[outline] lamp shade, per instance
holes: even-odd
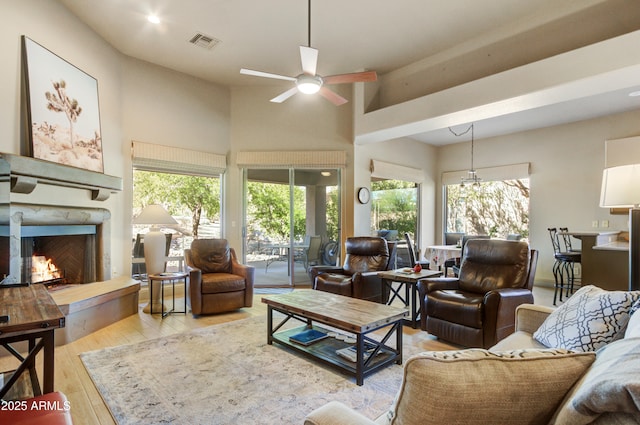
[[[178,224],[176,220],[160,205],[150,205],[145,207],[142,211],[137,217],[133,219],[133,224],[154,225],[173,225]]]
[[[631,207],[640,205],[640,164],[632,164],[630,165],[618,166],[604,169],[603,173],[602,182],[600,204],[601,207],[617,208]]]

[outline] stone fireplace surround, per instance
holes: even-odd
[[[110,238],[111,234],[110,223],[111,213],[106,209],[97,207],[85,208],[70,205],[62,199],[59,205],[40,205],[36,199],[18,203],[12,201],[11,193],[30,194],[39,185],[48,185],[73,188],[82,191],[90,191],[92,200],[98,202],[108,199],[111,193],[116,193],[122,190],[122,179],[104,174],[22,156],[0,153],[0,225],[6,230],[2,233],[9,237],[8,253],[9,257],[8,276],[4,276],[4,283],[15,283],[23,281],[26,274],[22,271],[23,255],[21,247],[23,235],[33,235],[37,236],[63,234],[75,231],[82,226],[95,226],[96,254],[94,275],[96,281],[110,280],[111,276]],[[6,257],[6,248],[0,250]]]
[[[12,280],[19,281],[21,262],[21,241],[23,234],[38,235],[45,227],[54,233],[58,231],[67,232],[69,228],[88,227],[95,229],[95,281],[55,291],[50,294],[65,315],[66,327],[56,330],[56,345],[65,344],[138,312],[138,295],[141,283],[126,276],[111,279],[111,227],[109,210],[99,207],[79,207],[65,204],[65,200],[61,199],[60,205],[41,205],[29,195],[39,185],[48,185],[72,188],[90,193],[92,201],[99,203],[122,190],[121,178],[17,155],[0,153],[0,230],[10,239],[8,248],[4,248],[3,262],[9,262],[8,282]],[[21,202],[12,202],[12,193],[27,194],[20,197]]]

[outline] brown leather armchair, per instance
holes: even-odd
[[[230,311],[245,307],[251,307],[253,299],[254,268],[238,263],[234,249],[229,247],[228,241],[224,239],[195,239],[191,245],[191,249],[185,249],[185,259],[189,272],[189,291],[190,303],[193,315],[210,314]]]
[[[396,243],[387,241],[380,237],[349,237],[345,242],[346,255],[343,267],[327,266],[317,266],[309,268],[313,289],[386,304],[389,298],[389,291],[377,276],[377,272],[385,270],[392,264],[395,257]]]
[[[537,263],[537,250],[530,250],[526,242],[515,241],[474,239],[467,242],[460,268],[459,278],[432,278],[420,280],[418,285],[421,307],[421,328],[438,338],[464,346],[488,348],[515,331],[515,310],[518,305],[525,303],[533,303],[532,289]]]

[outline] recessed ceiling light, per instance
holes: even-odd
[[[630,93],[629,94],[630,97],[636,97],[640,96],[640,90],[638,91],[634,91]]]
[[[156,15],[148,15],[147,20],[152,23],[155,24],[159,24],[160,22],[160,18]]]
[[[327,171],[323,171],[322,170],[321,175],[326,177],[331,176],[331,172]]]

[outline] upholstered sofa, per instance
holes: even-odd
[[[333,401],[311,412],[305,420],[305,425],[414,424],[492,424],[619,425],[640,424],[640,312],[640,292],[616,291],[612,293],[590,286],[581,289],[558,309],[528,304],[519,305],[516,314],[516,331],[488,350],[476,349],[422,353],[411,357],[405,362],[402,385],[391,408],[374,421],[337,401]],[[547,348],[555,345],[573,348]]]

